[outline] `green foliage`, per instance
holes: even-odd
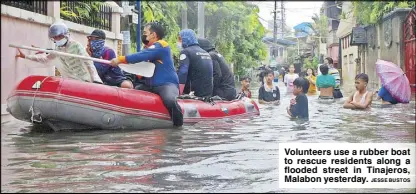
[[[312,61],[307,58],[304,59],[304,66],[303,66],[305,70],[308,68],[313,68],[311,69],[316,70],[318,66],[319,62],[318,57],[314,56],[316,57],[313,57]]]
[[[367,1],[353,1],[353,13],[357,20],[357,23],[366,25],[369,24],[374,24],[378,22],[382,17],[396,8],[411,8],[416,6],[416,5],[415,1],[389,1],[391,2],[385,1],[373,1],[375,2]]]
[[[61,1],[60,11],[60,15],[62,19],[70,21],[81,24],[86,23],[103,24],[104,22],[105,21],[98,17],[99,12],[99,8],[104,5],[104,3],[99,1],[95,1],[83,2],[79,1],[75,2],[67,1]],[[75,3],[72,9],[69,5]]]
[[[266,58],[268,51],[265,44],[260,40],[264,37],[265,29],[261,24],[258,17],[259,8],[244,2],[216,2],[205,2],[205,37],[215,44],[216,48],[224,57],[228,63],[233,63],[235,68],[234,72],[240,75],[244,75],[247,69],[258,66],[259,62]],[[181,28],[181,8],[187,6],[188,29],[193,29],[197,34],[197,2],[172,2],[142,1],[142,9],[143,13],[142,26],[146,23],[152,21],[158,21],[164,23],[168,33],[165,39],[171,46],[174,58],[180,53],[175,45],[178,39],[178,35]],[[132,25],[131,30],[132,51],[136,44],[136,25]]]

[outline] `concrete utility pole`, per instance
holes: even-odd
[[[121,24],[120,28],[122,35],[123,33],[122,50],[122,55],[126,56],[127,55],[130,53],[130,33],[129,14],[129,10],[128,12],[129,6],[129,2],[127,1],[123,1],[122,4],[123,10],[123,14],[120,19],[120,24]]]
[[[185,5],[183,9],[182,7],[182,29],[186,29],[188,28],[187,21],[188,21],[187,18],[187,3],[185,0],[184,3]]]
[[[142,41],[141,40],[141,5],[140,0],[137,0],[136,4],[138,13],[138,21],[136,31],[136,40],[137,48],[136,52],[139,52],[141,48]]]
[[[276,19],[277,15],[277,1],[274,1],[275,5],[274,3],[274,9],[273,14],[274,12],[274,17],[273,21],[274,19],[273,34],[273,41],[272,52],[273,50],[272,54],[275,58],[276,57],[275,54],[276,46],[275,46],[277,42],[277,17]]]
[[[281,12],[280,10],[281,14],[281,36],[283,39],[284,35],[284,31],[285,21],[285,17],[284,13],[285,13],[284,3],[285,2],[281,1]]]
[[[204,38],[204,15],[205,17],[204,12],[204,2],[200,1],[198,1],[198,37],[203,38]]]

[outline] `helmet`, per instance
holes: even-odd
[[[51,38],[61,35],[65,35],[67,38],[69,34],[69,30],[67,26],[63,23],[56,23],[52,25],[51,26],[49,29],[48,34],[49,38],[53,39]]]

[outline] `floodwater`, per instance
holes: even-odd
[[[159,129],[144,131],[122,131],[98,130],[79,132],[64,132],[54,133],[34,128],[30,124],[15,120],[2,123],[2,167],[1,192],[412,192],[412,189],[282,189],[278,188],[278,144],[284,142],[300,142],[381,143],[404,143],[415,142],[415,100],[408,104],[401,104],[388,107],[381,106],[379,102],[374,102],[370,111],[362,111],[342,109],[343,100],[330,104],[321,104],[317,102],[317,96],[309,96],[309,109],[310,121],[305,123],[290,120],[285,111],[291,97],[285,95],[286,88],[280,84],[281,96],[281,105],[273,107],[260,105],[261,116],[237,120],[224,120],[187,126],[180,130],[170,129]],[[252,86],[253,99],[257,98],[257,86]],[[344,91],[344,96],[349,93]]]

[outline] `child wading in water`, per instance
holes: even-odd
[[[369,108],[372,102],[372,96],[373,96],[372,92],[367,91],[368,77],[368,75],[363,73],[359,73],[355,78],[355,86],[357,91],[345,101],[344,106],[344,108],[351,109],[364,109]]]
[[[289,68],[289,73],[284,76],[284,82],[287,88],[287,93],[292,93],[294,88],[294,80],[299,77],[298,74],[295,74],[295,69],[294,65],[290,65]]]
[[[304,94],[308,92],[309,85],[309,81],[304,78],[298,78],[294,80],[294,88],[293,93],[296,97],[297,98],[291,100],[289,105],[291,106],[287,107],[287,113],[293,118],[297,118],[309,120],[308,109],[308,99],[306,95]]]
[[[307,76],[305,78],[309,81],[309,85],[308,94],[311,95],[316,94],[316,77],[314,73],[312,68],[308,68],[307,71]]]

